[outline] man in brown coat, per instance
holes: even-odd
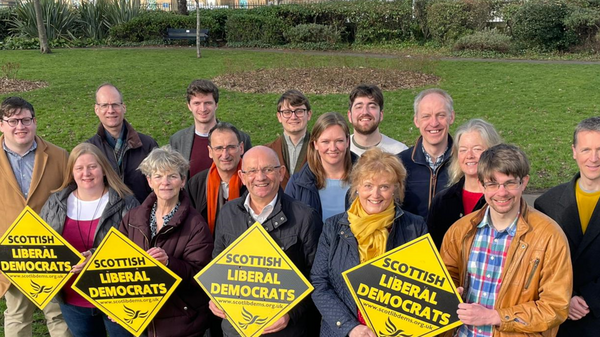
[[[9,97],[4,100],[0,106],[0,130],[3,134],[0,139],[4,151],[0,156],[0,212],[0,236],[4,234],[20,213],[28,205],[38,214],[52,191],[60,187],[66,174],[68,154],[65,150],[46,141],[36,135],[37,123],[33,106],[25,100],[19,97]],[[4,315],[5,336],[32,337],[32,322],[35,305],[2,275],[0,275],[0,296],[5,296],[7,308]],[[61,336],[71,336],[57,303],[50,302],[43,310],[45,315],[49,332],[52,337]]]
[[[265,145],[275,151],[280,161],[286,168],[281,185],[284,190],[291,175],[299,170],[306,162],[306,155],[310,139],[310,135],[307,130],[308,122],[311,119],[312,113],[309,101],[299,90],[288,90],[280,98],[277,105],[277,117],[283,128],[283,135],[281,135],[271,143]]]

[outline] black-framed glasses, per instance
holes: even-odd
[[[293,110],[288,109],[284,110],[280,110],[279,112],[285,119],[291,118],[292,114],[294,114],[297,116],[295,117],[301,118],[306,114],[307,110],[306,108],[301,108]]]
[[[112,107],[113,110],[117,111],[121,109],[123,104],[122,102],[120,103],[96,103],[97,107],[98,105],[101,111],[106,111],[110,108],[108,107]]]
[[[259,171],[263,173],[264,175],[268,175],[272,174],[278,169],[282,166],[280,165],[276,165],[278,166],[269,166],[259,169],[241,170],[242,173],[248,175],[249,177],[253,177],[257,175]]]
[[[211,149],[218,154],[220,154],[224,152],[225,151],[230,152],[238,148],[240,144],[235,145],[220,146],[212,147],[211,145]]]
[[[505,190],[514,190],[518,189],[522,182],[520,181],[513,181],[512,180],[502,183],[492,182],[484,183],[483,186],[488,192],[495,192],[499,190],[500,186],[503,186]]]
[[[16,127],[20,121],[23,126],[28,126],[32,124],[34,119],[34,117],[26,117],[24,118],[19,118],[21,119],[16,118],[8,119],[3,119],[3,121],[7,123],[10,127]]]

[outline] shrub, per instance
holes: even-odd
[[[480,0],[445,1],[433,2],[427,9],[427,23],[428,31],[435,40],[442,43],[453,41],[464,35],[484,28],[491,17],[494,4],[490,1]]]
[[[391,41],[403,41],[411,38],[412,12],[412,1],[404,0],[396,1],[360,1],[355,3],[356,9],[350,20],[356,24],[356,42],[361,43],[373,43]]]
[[[524,3],[514,14],[511,25],[511,31],[514,39],[520,42],[525,46],[539,48],[543,50],[563,50],[576,41],[575,34],[566,32],[564,20],[568,15],[568,8],[566,4],[560,0],[549,1],[543,0],[541,1],[532,1]]]
[[[577,6],[572,6],[564,20],[565,28],[571,33],[577,36],[579,42],[587,43],[591,43],[595,41],[595,37],[600,28],[600,10],[596,8],[585,8]]]
[[[0,41],[9,36],[10,30],[10,26],[11,28],[10,22],[14,21],[15,12],[14,11],[11,7],[3,7],[5,8],[0,8]]]
[[[61,38],[74,39],[74,34],[76,27],[77,16],[71,10],[69,3],[63,0],[40,0],[44,19],[44,23],[48,40],[52,40]],[[15,9],[16,15],[15,19],[12,23],[11,31],[22,37],[36,38],[38,35],[35,12],[32,0],[24,2],[19,1]]]
[[[464,50],[487,51],[492,51],[502,53],[507,53],[511,47],[511,38],[507,35],[501,33],[496,30],[483,30],[470,35],[464,36],[458,39],[454,46],[454,50]]]
[[[238,12],[229,16],[226,24],[227,44],[234,46],[255,46],[278,45],[283,44],[284,40],[283,33],[284,35],[285,26],[282,20],[278,18],[258,15],[251,12]]]
[[[339,42],[340,38],[340,32],[335,28],[331,26],[316,24],[300,24],[290,29],[284,33],[284,37],[291,43],[297,44],[302,43],[320,43],[335,44]]]
[[[148,11],[134,18],[130,21],[126,23],[117,25],[110,29],[110,36],[115,39],[132,42],[140,42],[150,40],[160,40],[166,37],[168,28],[196,29],[196,17],[194,16],[177,14],[173,12],[155,11]],[[216,25],[215,19],[201,16],[201,28],[205,29],[209,29],[209,38],[212,38],[212,31]]]

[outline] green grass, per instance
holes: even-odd
[[[122,90],[127,108],[126,118],[140,131],[152,135],[161,145],[167,143],[170,135],[193,122],[185,103],[185,90],[190,81],[196,78],[212,78],[220,74],[270,67],[297,67],[358,66],[415,69],[423,68],[441,77],[440,87],[446,89],[455,99],[456,121],[452,129],[471,118],[480,117],[494,124],[507,141],[521,146],[529,156],[533,167],[530,187],[536,189],[547,188],[569,179],[576,169],[570,154],[570,141],[574,127],[581,119],[598,114],[600,98],[600,68],[596,65],[501,63],[457,61],[428,61],[418,58],[381,59],[362,56],[306,55],[300,53],[260,52],[237,50],[203,50],[203,59],[196,59],[194,48],[158,48],[154,49],[95,49],[55,50],[53,54],[44,56],[35,51],[3,51],[0,55],[0,65],[9,62],[20,62],[19,78],[49,82],[48,88],[19,94],[33,103],[38,117],[38,134],[69,150],[95,133],[98,121],[93,112],[94,92],[99,83],[110,81]],[[217,116],[236,125],[251,135],[254,145],[271,141],[281,130],[274,113],[276,101],[280,94],[248,94],[222,90]],[[412,99],[422,88],[385,92],[385,119],[381,128],[385,134],[412,146],[419,134],[412,121]],[[325,95],[309,95],[316,116],[329,111],[347,112],[347,94]],[[294,82],[280,91],[294,87]]]

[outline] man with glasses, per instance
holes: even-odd
[[[138,169],[140,163],[158,144],[152,137],[136,132],[132,126],[124,119],[126,109],[121,92],[113,84],[105,83],[98,87],[95,96],[96,100],[94,110],[101,123],[96,134],[86,141],[95,145],[102,151],[125,184],[132,190],[140,203],[144,201],[151,191],[146,178]]]
[[[241,140],[239,130],[229,123],[223,122],[219,122],[209,131],[208,138],[208,153],[213,162],[210,168],[203,171],[197,174],[190,179],[187,185],[187,189],[190,196],[193,207],[200,212],[207,222],[213,235],[217,216],[221,208],[226,202],[240,197],[246,190],[238,173],[241,168],[241,157],[244,152],[244,144]]]
[[[528,206],[521,196],[529,181],[529,163],[523,151],[512,145],[500,144],[490,148],[481,155],[477,168],[478,179],[484,190],[484,195],[487,205],[480,210],[465,216],[452,225],[444,237],[441,249],[441,256],[465,303],[459,304],[457,314],[464,325],[458,328],[458,336],[555,336],[559,326],[567,317],[572,285],[572,270],[567,239],[557,223],[540,212]]]
[[[308,122],[311,118],[312,114],[311,107],[308,99],[303,93],[297,90],[288,90],[279,99],[277,105],[277,118],[283,129],[283,133],[271,143],[265,145],[276,152],[280,162],[286,167],[282,181],[281,186],[284,190],[291,175],[299,170],[306,162],[306,157],[308,146],[310,142],[310,134],[307,130]]]
[[[204,170],[210,168],[213,162],[208,153],[208,133],[217,123],[216,112],[219,101],[219,91],[215,84],[210,81],[197,79],[191,82],[187,89],[187,106],[191,113],[194,119],[194,124],[187,128],[180,130],[170,137],[169,144],[177,151],[190,161],[190,170],[187,178],[191,177]],[[240,136],[246,150],[252,147],[250,136],[240,130]]]
[[[26,206],[31,207],[38,214],[52,191],[60,187],[67,173],[67,164],[68,154],[65,150],[50,143],[36,135],[37,123],[33,106],[25,100],[19,97],[8,97],[0,104],[0,130],[2,134],[0,141],[4,151],[0,158],[0,212],[2,216],[0,220],[0,236],[2,236]],[[5,297],[7,309],[4,313],[4,332],[5,336],[31,337],[33,316],[36,306],[0,273],[0,295]],[[50,336],[71,336],[63,319],[58,303],[51,302],[43,309]]]
[[[264,146],[257,146],[246,152],[242,160],[242,168],[238,173],[248,191],[246,195],[225,204],[217,219],[215,231],[215,243],[213,258],[219,254],[256,222],[260,223],[301,272],[308,278],[313,262],[322,228],[321,218],[311,208],[283,193],[280,184],[285,170],[274,151]],[[265,330],[264,334],[274,337],[294,337],[313,336],[308,332],[311,327],[318,326],[319,322],[314,319],[316,309],[308,296],[276,322]],[[208,306],[216,316],[223,319],[222,326],[225,336],[239,336],[222,311],[211,301]]]
[[[405,144],[388,137],[380,132],[379,125],[383,119],[384,100],[382,91],[378,86],[362,84],[353,89],[349,97],[349,102],[348,119],[353,127],[355,133],[350,136],[351,142],[351,151],[359,157],[367,150],[373,147],[377,147],[386,152],[397,155],[408,148]]]
[[[535,207],[556,221],[561,227],[565,233],[569,242],[573,267],[573,289],[570,302],[568,320],[560,326],[558,336],[576,336],[580,337],[597,336],[600,329],[600,268],[598,268],[598,259],[600,255],[600,216],[598,202],[600,198],[600,117],[593,117],[581,121],[575,129],[572,146],[573,156],[580,171],[568,182],[554,187],[535,200]]]

